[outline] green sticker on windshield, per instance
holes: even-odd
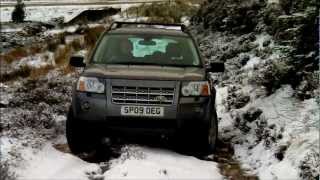
[[[169,43],[175,43],[177,42],[171,39],[150,39],[148,40],[140,38],[129,38],[133,45],[133,50],[132,52],[134,57],[144,57],[148,55],[152,55],[157,52],[165,53],[166,51],[166,47],[167,47]]]

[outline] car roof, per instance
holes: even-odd
[[[108,33],[109,34],[140,34],[147,35],[145,34],[160,35],[176,36],[185,37],[190,37],[188,34],[180,30],[173,29],[155,28],[149,28],[145,27],[141,28],[137,27],[122,27],[124,28],[119,28],[110,30]]]

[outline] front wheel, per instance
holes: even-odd
[[[95,134],[96,134],[92,129],[91,131],[91,127],[87,126],[82,122],[75,118],[74,117],[73,113],[72,108],[70,108],[68,114],[66,124],[66,136],[68,144],[70,151],[74,154],[78,154],[83,153],[90,152],[94,150],[98,147],[99,139]]]
[[[211,121],[209,123],[208,132],[206,136],[207,142],[207,148],[209,152],[214,152],[216,147],[216,143],[218,136],[218,122],[216,113],[215,112],[212,116]]]

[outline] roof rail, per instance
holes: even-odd
[[[183,24],[173,24],[167,23],[169,24],[165,23],[155,23],[139,22],[124,22],[117,21],[113,22],[110,26],[109,30],[120,28],[124,25],[135,25],[139,26],[140,25],[149,26],[161,29],[162,28],[158,26],[163,26],[163,30],[164,29],[165,29],[164,27],[170,27],[168,28],[172,27],[171,28],[175,27],[180,28],[180,29],[182,32],[186,32],[187,34],[187,27]],[[175,30],[177,30],[176,28]]]

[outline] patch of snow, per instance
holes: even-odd
[[[10,88],[6,85],[2,83],[0,83],[0,104],[3,105],[8,105],[10,101],[10,99],[14,98],[13,97],[13,95],[6,89],[8,89]]]
[[[55,65],[54,56],[55,55],[51,52],[47,52],[43,53],[37,54],[33,56],[29,56],[21,59],[14,68],[20,68],[22,66],[28,66],[32,68],[39,68],[44,67],[48,65]],[[14,62],[13,64],[15,64]]]
[[[184,16],[185,17],[181,17],[181,21],[183,25],[184,23],[185,26],[189,26],[190,24],[190,17]]]
[[[224,137],[235,136],[234,140],[244,142],[234,144],[235,156],[241,163],[247,166],[262,179],[299,179],[300,170],[299,168],[306,155],[312,151],[319,152],[319,106],[315,99],[311,99],[303,101],[299,101],[293,97],[293,89],[288,85],[281,88],[273,94],[267,97],[261,97],[249,102],[245,107],[227,112],[224,106],[227,95],[226,87],[217,89],[217,109],[218,117],[222,117],[219,127],[222,131],[228,128],[231,133],[219,133]],[[268,145],[266,139],[262,139],[261,141],[257,141],[256,126],[260,122],[252,122],[247,124],[250,128],[249,133],[242,133],[238,128],[234,128],[234,115],[238,113],[242,114],[252,107],[259,108],[263,112],[257,121],[266,120],[266,126],[262,129],[269,131],[269,137],[275,137],[276,141]],[[287,147],[283,154],[283,160],[276,159],[276,154],[281,146]],[[281,138],[277,140],[279,134],[281,134]],[[273,129],[269,127],[274,126]]]
[[[17,145],[17,139],[13,138],[10,138],[6,136],[0,136],[0,156],[1,154],[0,162],[2,161],[6,161],[10,160],[10,153],[15,145],[16,143]]]
[[[86,5],[82,6],[39,6],[35,7],[29,6],[26,7],[26,21],[35,21],[48,22],[52,19],[55,18],[64,17],[64,21],[67,22],[78,15],[82,12],[89,9],[99,9],[104,8],[110,6],[102,5]],[[0,10],[0,16],[1,22],[10,22],[11,20],[11,14],[14,8],[12,7],[1,7]]]
[[[146,21],[150,18],[146,17],[127,17],[123,15],[117,14],[112,16],[111,15],[111,19],[114,21],[118,21],[122,22],[120,21],[129,22],[137,22],[141,21],[140,22]]]
[[[35,179],[33,178],[40,179],[79,179],[79,180],[83,179],[88,180],[86,173],[91,172],[101,172],[100,167],[96,164],[88,163],[73,155],[65,153],[60,152],[53,148],[51,144],[46,144],[40,151],[36,153],[32,153],[29,151],[25,151],[23,155],[25,157],[29,157],[24,167],[18,167],[15,171],[19,178],[24,179]]]
[[[1,29],[1,33],[15,33],[23,30],[21,29],[23,28],[3,28],[5,29]]]
[[[159,149],[134,146],[125,147],[121,156],[117,159],[111,161],[111,165],[109,170],[104,173],[105,179],[209,179],[216,180],[223,179],[222,175],[219,172],[217,165],[217,163],[213,162],[200,160],[194,157],[181,155],[170,151]]]
[[[228,93],[228,87],[224,87],[220,88],[221,87],[216,87],[216,108],[217,114],[219,119],[223,119],[219,123],[219,132],[223,132],[221,131],[220,130],[221,128],[226,127],[232,126],[232,118],[231,118],[229,113],[227,113],[227,110],[225,106],[225,100],[227,99]]]
[[[252,69],[257,65],[260,63],[261,63],[261,58],[251,55],[249,60],[243,68],[243,69],[248,70],[248,69]]]
[[[59,34],[64,32],[71,33],[71,34],[75,32],[78,29],[79,25],[72,25],[74,26],[69,26],[59,29],[53,29],[45,31],[44,34],[46,36],[54,35]]]
[[[258,49],[261,50],[263,50],[265,47],[264,48],[263,44],[265,41],[269,41],[271,40],[271,36],[267,34],[258,34],[260,35],[256,35],[256,39],[253,43],[258,45]]]
[[[24,20],[31,21],[35,21],[48,22],[54,18],[58,18],[62,17],[64,18],[64,22],[68,22],[69,21],[78,15],[82,12],[86,10],[97,10],[107,8],[112,8],[121,9],[121,11],[123,11],[131,7],[140,5],[142,3],[149,3],[147,2],[141,2],[139,3],[132,3],[128,4],[128,3],[109,5],[81,5],[75,6],[71,5],[59,6],[40,6],[34,7],[30,6],[26,6],[26,19]],[[11,14],[14,8],[12,7],[0,7],[0,18],[1,22],[10,22],[11,20]]]
[[[267,0],[268,4],[279,4],[279,0],[268,0],[268,2]]]

